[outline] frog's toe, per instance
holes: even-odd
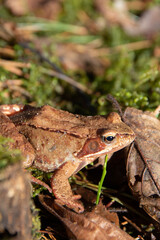
[[[84,208],[83,204],[79,201],[77,200],[81,198],[81,195],[73,195],[75,196],[70,197],[72,198],[66,199],[61,200],[63,199],[57,199],[55,200],[58,204],[63,205],[64,205],[78,213],[80,213],[84,212]]]
[[[73,209],[75,212],[79,213],[83,213],[84,211],[84,206],[80,203],[76,205]]]
[[[74,200],[72,201],[79,200],[81,197],[81,195],[73,195],[71,199]]]
[[[66,205],[68,207],[74,210],[75,212],[80,213],[84,212],[84,207],[82,203],[78,201],[75,200],[75,197],[74,199],[69,201]]]

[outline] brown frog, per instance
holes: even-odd
[[[122,122],[120,117],[117,113],[113,112],[106,116],[87,116],[75,115],[68,112],[56,109],[46,105],[38,108],[27,105],[0,105],[0,116],[1,128],[0,133],[4,136],[13,138],[15,141],[11,144],[10,148],[19,148],[25,157],[25,160],[23,164],[25,168],[31,166],[32,164],[39,169],[46,172],[53,172],[53,175],[51,179],[51,187],[52,191],[61,204],[67,206],[77,212],[83,212],[84,208],[81,202],[77,201],[82,196],[78,195],[73,195],[68,179],[71,175],[76,173],[85,166],[93,161],[100,156],[108,154],[110,155],[116,151],[123,148],[128,145],[134,140],[135,136],[134,132],[126,124]]]

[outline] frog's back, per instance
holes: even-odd
[[[51,172],[58,168],[66,162],[71,161],[76,161],[78,160],[76,156],[75,157],[75,153],[80,151],[86,140],[86,138],[82,139],[76,137],[66,133],[57,132],[53,132],[45,129],[35,128],[31,126],[25,125],[23,125],[18,127],[18,129],[28,140],[33,147],[35,151],[35,155],[34,166],[42,171]]]

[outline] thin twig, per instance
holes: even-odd
[[[123,117],[123,113],[120,105],[117,101],[111,94],[107,94],[107,97],[106,97],[108,101],[110,101],[112,104],[118,111],[123,121],[124,121]]]
[[[66,82],[70,84],[79,90],[85,92],[89,94],[91,94],[91,90],[89,89],[85,86],[78,82],[77,82],[71,78],[64,74],[59,72],[53,71],[55,70],[49,70],[44,68],[40,69],[42,70],[42,72],[51,76],[53,76],[65,81]]]
[[[51,75],[58,77],[60,79],[65,81],[71,85],[79,90],[84,92],[88,94],[92,93],[91,92],[88,88],[80,83],[79,83],[70,77],[63,73],[61,69],[54,63],[52,62],[38,51],[38,50],[31,47],[28,44],[24,43],[19,43],[23,48],[27,48],[28,49],[32,52],[36,54],[40,59],[42,61],[47,63],[51,66],[53,70],[49,72],[51,73],[49,74],[53,74]]]

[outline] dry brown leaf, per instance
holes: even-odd
[[[136,134],[136,138],[134,143],[132,144],[130,149],[129,154],[127,161],[127,174],[130,187],[133,193],[139,200],[140,204],[149,215],[157,221],[160,222],[160,177],[159,179],[160,173],[160,121],[156,118],[152,112],[143,112],[139,110],[132,108],[127,108],[124,114],[124,118],[126,123],[133,129]]]
[[[62,221],[66,228],[70,239],[81,240],[91,240],[89,239],[98,240],[133,240],[133,238],[128,235],[128,234],[112,223],[105,217],[108,216],[107,210],[103,207],[103,205],[98,206],[95,210],[89,213],[79,214],[76,213],[71,211],[70,210],[59,205],[55,202],[54,202],[52,197],[40,195],[39,197],[40,201],[45,208],[51,213],[56,216]]]
[[[96,207],[95,207],[91,213],[89,212],[85,214],[88,216],[92,215],[91,216],[92,218],[92,216],[93,214],[101,216],[101,218],[107,219],[108,220],[112,223],[119,227],[119,219],[117,213],[113,212],[109,212],[104,205],[103,205],[101,201],[100,202]],[[91,220],[94,221],[93,217],[92,219],[91,217]]]

